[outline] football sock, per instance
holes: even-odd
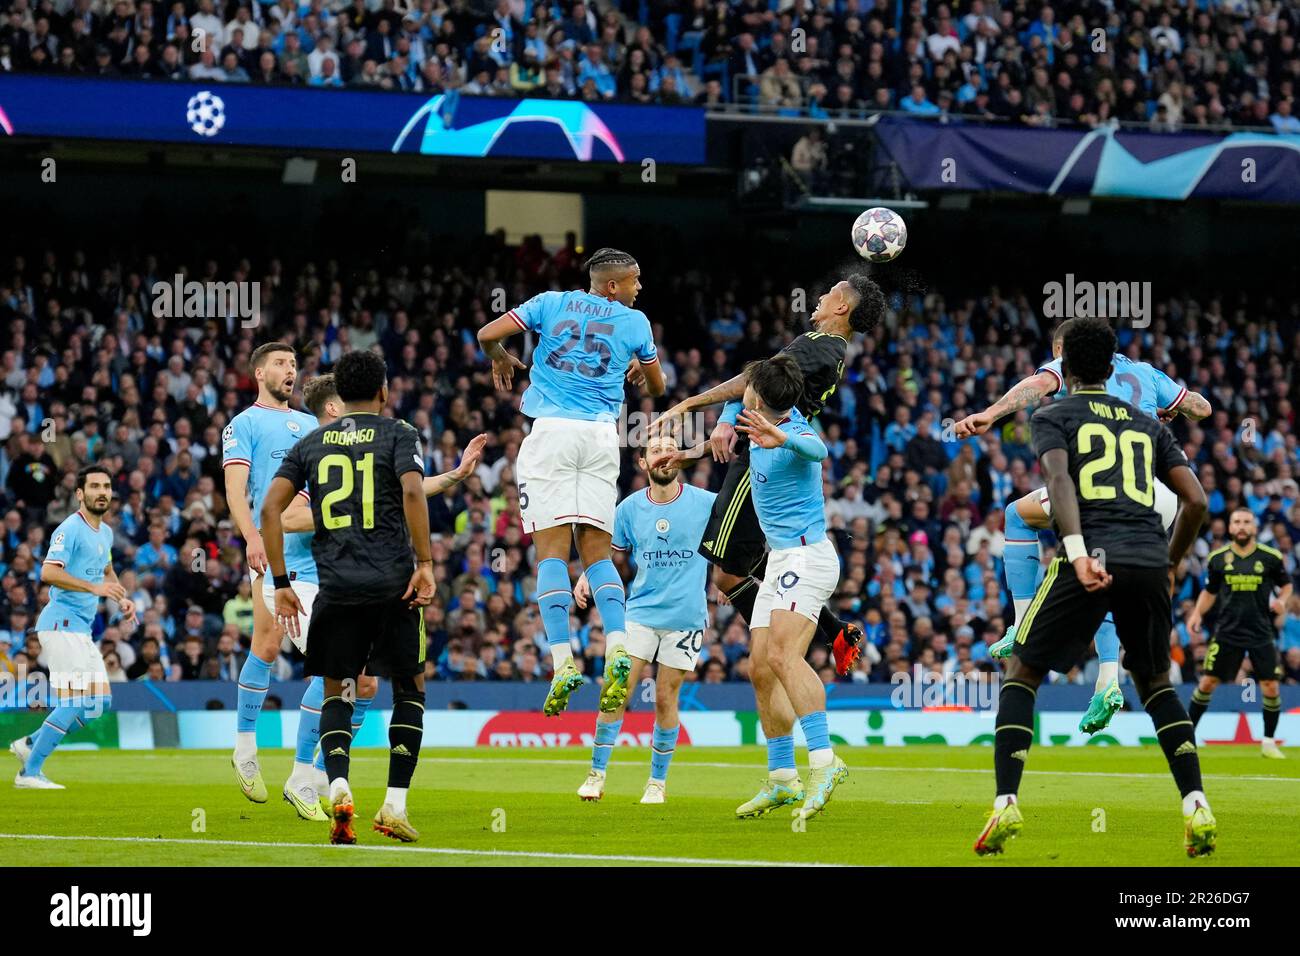
[[[788,734],[780,737],[769,737],[766,742],[768,758],[769,777],[780,780],[793,780],[797,775],[795,759],[795,748],[793,735]]]
[[[389,727],[390,756],[389,761],[388,788],[408,789],[418,762],[423,734],[424,705],[420,699],[404,693],[395,695],[393,712]]]
[[[1004,575],[1013,600],[1017,624],[1021,621],[1034,596],[1040,567],[1038,534],[1022,519],[1013,501],[1005,508],[1005,542],[1003,554]]]
[[[97,695],[86,698],[83,702],[69,729],[69,732],[85,727],[91,722],[107,713],[111,708],[111,697],[107,695]]]
[[[1036,691],[1027,684],[1016,681],[1005,681],[1001,688],[995,727],[995,762],[996,796],[1017,794],[1030,748],[1032,744]]]
[[[569,612],[573,599],[567,563],[557,557],[539,561],[537,573],[538,604],[555,671],[559,670],[572,659],[569,629]]]
[[[31,736],[32,746],[31,753],[23,770],[24,776],[38,776],[42,773],[45,761],[67,734],[82,711],[82,704],[64,704],[58,706],[50,713],[37,731]]]
[[[323,701],[320,718],[320,745],[325,757],[326,772],[331,781],[348,780],[350,757],[352,703],[342,696],[332,696]]]
[[[817,769],[829,765],[833,757],[829,735],[827,716],[825,710],[820,710],[800,717],[799,722],[805,737],[809,753],[809,761],[811,769]]]
[[[612,561],[607,559],[592,564],[585,570],[595,605],[599,611],[607,638],[607,642],[610,646],[621,641],[625,630],[625,606],[626,598],[623,583]],[[619,635],[618,640],[612,639],[615,634]]]
[[[374,697],[357,697],[353,702],[353,711],[351,719],[352,736],[354,741],[364,722],[366,715],[374,701]],[[321,772],[325,771],[324,753],[322,749],[317,749],[314,763],[314,767]],[[323,681],[322,683],[322,698],[323,696]]]
[[[747,577],[730,591],[726,592],[729,601],[738,614],[743,618],[746,623],[751,619],[760,581],[752,577]]]
[[[320,731],[320,711],[324,698],[324,679],[319,676],[312,678],[301,700],[298,732],[296,742],[295,768],[293,773],[297,774],[299,765],[310,766],[319,741]]]
[[[651,779],[664,782],[674,753],[679,733],[679,725],[671,728],[662,728],[656,723],[653,730],[652,745]]]
[[[409,788],[393,787],[387,787],[384,803],[390,807],[395,812],[399,814],[405,813],[406,807],[406,799]]]
[[[1194,741],[1194,726],[1172,687],[1166,685],[1151,692],[1143,704],[1156,729],[1156,734],[1180,793],[1184,797],[1203,788],[1198,754]]]
[[[1202,716],[1208,708],[1212,695],[1204,692],[1198,687],[1193,692],[1188,712],[1194,730],[1198,724]]]
[[[1274,738],[1280,716],[1280,697],[1263,696],[1262,701],[1264,738],[1271,740]]]
[[[602,722],[598,720],[596,724],[595,740],[592,750],[592,769],[605,772],[623,722],[621,718],[613,722]]]
[[[819,641],[829,647],[833,647],[835,639],[844,627],[843,622],[831,611],[829,607],[824,605],[820,612],[815,633],[815,640]]]
[[[1098,675],[1095,687],[1095,692],[1101,692],[1118,678],[1120,645],[1112,616],[1108,614],[1094,636],[1094,642],[1099,661]]]
[[[1186,794],[1182,799],[1183,811],[1184,815],[1191,815],[1195,810],[1198,804],[1203,805],[1209,808],[1208,800],[1203,792],[1197,790]]]
[[[237,701],[237,749],[250,753],[257,751],[255,737],[256,725],[270,682],[271,665],[250,653],[242,667],[238,680]],[[241,739],[238,735],[247,735]]]

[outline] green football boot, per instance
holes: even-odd
[[[628,679],[631,668],[631,658],[622,644],[618,644],[608,650],[606,657],[606,665],[602,690],[600,697],[599,708],[602,713],[616,712],[626,701],[629,693]]]
[[[767,780],[757,795],[736,809],[736,816],[740,819],[752,819],[760,817],[779,807],[793,804],[805,798],[805,791],[798,776],[789,781]]]
[[[1092,697],[1087,711],[1078,725],[1081,732],[1092,734],[1105,728],[1115,714],[1123,708],[1125,700],[1117,681],[1113,681],[1102,691],[1098,692]]]
[[[1199,803],[1191,815],[1185,815],[1185,835],[1184,846],[1189,857],[1197,857],[1211,854],[1215,848],[1217,836],[1217,823],[1209,808]]]
[[[1007,628],[1003,637],[990,646],[989,651],[990,655],[993,659],[1000,660],[1005,659],[1009,657],[1015,644],[1016,629],[1016,625],[1012,625]]]
[[[555,716],[563,712],[567,707],[570,695],[584,684],[584,679],[570,658],[555,674],[554,678],[544,704],[543,710],[544,716]]]
[[[1004,853],[1005,843],[1019,835],[1023,827],[1023,818],[1017,803],[1008,803],[1003,809],[991,811],[986,823],[974,846],[975,852],[981,856]]]

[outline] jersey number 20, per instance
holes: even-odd
[[[361,504],[363,528],[368,530],[374,528],[374,452],[369,452],[355,462],[345,454],[333,454],[323,457],[318,464],[317,484],[323,487],[331,484],[331,472],[338,471],[341,476],[339,487],[325,494],[321,500],[321,515],[325,530],[336,530],[351,526],[353,518],[348,514],[335,514],[334,506],[352,496],[355,486],[353,470],[361,474]]]
[[[1092,454],[1095,439],[1100,439],[1102,455],[1081,467],[1079,490],[1084,500],[1110,500],[1117,497],[1116,487],[1096,483],[1097,473],[1111,470],[1115,466],[1117,445],[1121,462],[1122,488],[1126,496],[1142,505],[1149,507],[1154,505],[1153,454],[1153,441],[1146,433],[1133,429],[1122,430],[1118,438],[1106,425],[1094,422],[1082,425],[1077,434],[1079,455]],[[1141,487],[1139,487],[1137,448],[1142,448],[1141,461]]]

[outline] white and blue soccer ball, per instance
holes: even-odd
[[[904,250],[907,240],[907,227],[902,217],[892,210],[884,207],[873,207],[860,214],[853,224],[851,238],[855,249],[859,255],[871,262],[888,262],[897,257]]]
[[[226,118],[224,104],[220,97],[209,91],[203,90],[191,97],[187,104],[186,119],[190,127],[196,134],[206,137],[213,137],[223,128]]]

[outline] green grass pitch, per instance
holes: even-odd
[[[1183,855],[1180,803],[1158,748],[1038,748],[1031,755],[1021,794],[1026,829],[1001,858],[978,859],[971,850],[993,796],[992,753],[988,747],[842,748],[851,775],[823,814],[798,831],[787,813],[750,821],[736,821],[733,808],[756,792],[767,770],[760,747],[685,749],[674,758],[664,807],[637,804],[648,773],[649,750],[618,749],[611,764],[604,800],[582,803],[575,794],[589,764],[585,750],[425,750],[410,797],[410,816],[423,835],[416,845],[399,845],[368,829],[386,783],[386,753],[360,750],[353,760],[353,786],[358,805],[358,847],[329,847],[326,824],[300,821],[279,795],[292,760],[290,751],[262,751],[262,765],[272,800],[264,805],[249,804],[236,788],[227,753],[207,751],[59,751],[46,769],[67,791],[9,791],[0,849],[9,865],[277,866],[282,865],[653,865],[800,864],[979,866],[1295,865],[1293,812],[1300,793],[1300,760],[1266,762],[1255,747],[1218,746],[1201,750],[1206,789],[1219,822],[1219,850],[1209,859],[1189,860]]]

